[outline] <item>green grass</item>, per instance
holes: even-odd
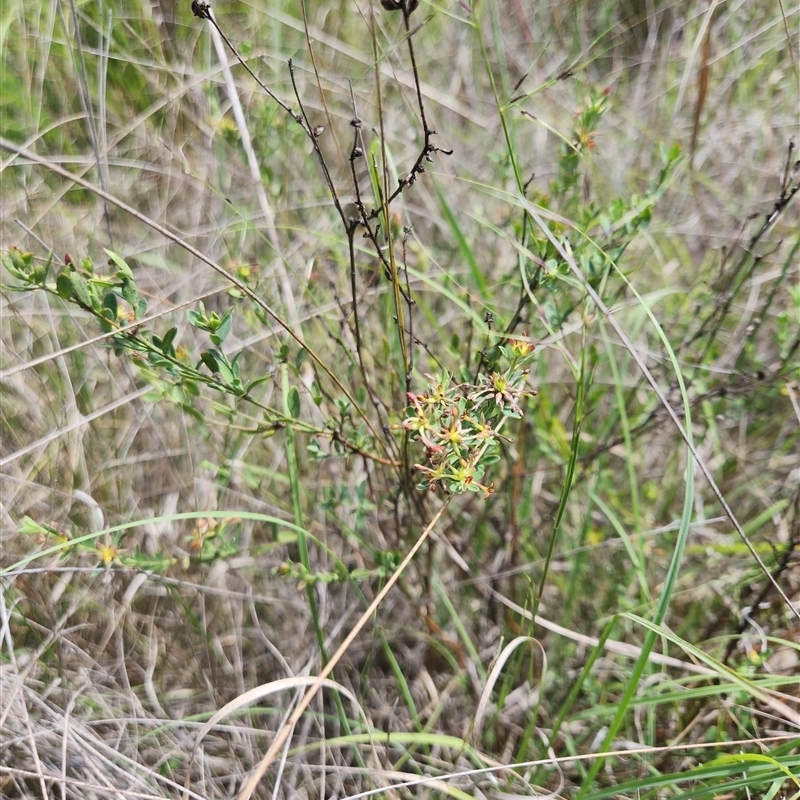
[[[212,26],[184,5],[9,2],[0,10],[0,509],[0,794],[4,797],[187,797],[541,796],[594,798],[800,797],[800,644],[798,640],[800,329],[797,138],[797,9],[777,3],[552,3],[494,0],[422,5],[408,18],[365,4],[269,2],[213,7],[217,22],[253,74],[227,50],[221,65]]]

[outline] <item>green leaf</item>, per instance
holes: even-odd
[[[760,764],[768,765],[783,773],[798,786],[800,786],[800,780],[794,775],[784,766],[773,758],[765,755],[754,753],[741,753],[737,754],[724,754],[709,762],[706,766],[728,765],[741,763],[746,764]]]
[[[293,386],[289,390],[287,398],[287,407],[291,416],[295,419],[299,419],[300,415],[300,397],[297,388]]]
[[[67,273],[72,285],[73,291],[73,296],[84,306],[89,309],[93,309],[98,305],[96,294],[83,277],[79,274],[75,272]]]
[[[122,258],[111,250],[104,248],[104,249],[110,260],[118,269],[118,274],[122,274],[123,277],[129,279],[130,281],[134,281],[134,276],[130,268]]]
[[[38,286],[44,286],[47,276],[50,271],[50,268],[53,264],[53,251],[51,250],[47,256],[47,261],[40,267],[36,267],[31,274],[31,280]]]
[[[246,389],[246,393],[250,394],[254,388],[263,383],[271,379],[274,376],[270,373],[266,373],[248,382]]]
[[[10,259],[15,269],[24,276],[29,275],[31,271],[33,262],[33,253],[28,252],[24,253],[15,247],[12,247],[9,252]]]
[[[0,255],[0,261],[9,273],[15,278],[22,280],[27,280],[27,276],[16,268],[11,258],[6,255]]]
[[[113,292],[108,292],[104,295],[102,309],[103,316],[112,321],[117,321],[118,317],[118,304],[117,295]]]
[[[227,337],[230,332],[232,325],[232,318],[233,308],[231,307],[224,312],[222,319],[217,328],[215,334],[218,340],[214,344],[221,345]]]
[[[47,529],[27,515],[25,515],[19,526],[18,531],[19,534],[30,535],[44,535],[48,533]]]
[[[235,387],[238,377],[233,367],[222,354],[216,354],[220,374],[225,383]]]
[[[220,372],[219,366],[215,357],[210,351],[203,351],[201,354],[201,359],[203,363],[207,366],[212,373],[217,374]]]
[[[316,461],[320,461],[328,457],[328,454],[324,452],[316,440],[313,440],[307,444],[307,450],[312,460]]]
[[[57,276],[56,283],[56,289],[58,294],[62,299],[69,300],[72,298],[73,288],[71,279],[68,273],[62,272]]]
[[[134,281],[126,277],[122,280],[121,291],[122,297],[135,309],[139,298],[138,290]]]
[[[177,327],[173,327],[168,330],[163,339],[160,348],[165,354],[174,355],[174,350],[172,347],[173,342],[177,333]]]
[[[490,295],[485,275],[486,269],[479,265],[473,248],[467,240],[445,195],[437,185],[436,189],[442,211],[454,237],[461,253],[469,268],[473,279],[482,297],[486,300]]]
[[[165,359],[162,355],[158,353],[150,352],[147,356],[149,363],[156,367],[165,369],[170,370],[171,366],[171,362]]]
[[[219,403],[210,400],[210,407],[222,415],[226,417],[231,421],[232,421],[235,410],[229,406]]]

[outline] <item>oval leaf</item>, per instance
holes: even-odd
[[[126,277],[122,280],[121,292],[124,299],[135,309],[139,300],[138,290],[134,281]]]
[[[172,350],[171,350],[173,342],[177,333],[177,327],[173,327],[169,329],[162,340],[161,349],[165,354],[172,354]]]
[[[110,261],[117,267],[119,272],[126,278],[130,279],[132,281],[134,277],[130,268],[124,260],[118,255],[110,250],[103,248],[108,256]]]
[[[63,272],[57,276],[56,283],[57,294],[63,299],[68,300],[72,297],[72,282],[68,274]]]
[[[299,393],[296,387],[291,387],[289,390],[287,400],[287,405],[289,412],[294,419],[299,419],[300,413],[300,398]]]

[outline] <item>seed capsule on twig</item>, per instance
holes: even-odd
[[[192,0],[191,9],[194,15],[195,16],[202,19],[211,19],[211,4],[202,0]]]
[[[400,10],[406,7],[408,15],[409,14],[413,13],[417,8],[419,4],[419,0],[381,0],[381,6],[386,10],[391,11]]]

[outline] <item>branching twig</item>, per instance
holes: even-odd
[[[786,164],[781,179],[780,191],[769,212],[765,215],[759,228],[750,238],[746,246],[742,246],[743,253],[737,264],[721,277],[730,286],[737,280],[740,287],[765,256],[754,253],[755,248],[784,212],[800,189],[800,180],[797,179],[798,165],[791,163],[795,145],[793,140],[788,144]],[[692,344],[707,334],[708,340],[697,362],[702,363],[716,339],[716,335],[726,318],[735,297],[735,291],[727,290],[700,324],[694,334],[684,343],[684,347]]]
[[[288,114],[299,123],[303,121],[293,111],[290,106],[283,101],[268,88],[256,75],[242,57],[221,29],[218,24],[212,13],[211,7],[211,3],[206,0],[193,0],[191,7],[192,12],[197,18],[209,20],[217,30],[236,58],[264,92],[273,100]]]
[[[410,171],[399,181],[398,185],[385,201],[386,208],[408,187],[412,186],[420,174],[424,173],[426,161],[431,162],[433,153],[441,153],[445,155],[452,155],[453,150],[439,147],[432,143],[432,136],[436,135],[436,131],[429,127],[425,112],[420,79],[413,44],[413,32],[410,27],[410,16],[418,6],[418,0],[382,0],[382,6],[388,10],[402,10],[408,45],[421,121],[423,127],[424,143],[422,149]],[[372,218],[377,217],[381,209],[375,209],[372,213]]]

